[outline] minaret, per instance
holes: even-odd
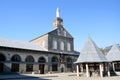
[[[56,18],[54,20],[54,24],[53,22],[54,28],[55,29],[56,29],[60,27],[63,27],[63,21],[60,17],[60,12],[59,8],[57,8],[56,13]]]

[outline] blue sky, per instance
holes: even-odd
[[[119,43],[120,45],[120,0],[0,0],[0,38],[5,38],[17,40],[28,41],[30,40],[46,33],[53,30],[53,19],[55,18],[56,12],[56,8],[59,7],[60,9],[60,14],[62,19],[64,20],[63,25],[64,23],[64,28],[74,37],[74,41],[75,49],[79,49],[83,48],[84,45],[89,34],[98,46],[103,48],[110,45]]]

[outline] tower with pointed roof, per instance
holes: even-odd
[[[55,28],[51,31],[45,34],[30,41],[30,42],[35,44],[39,46],[41,46],[47,50],[47,51],[55,53],[58,55],[60,61],[59,68],[62,70],[58,70],[62,72],[68,71],[72,71],[73,65],[73,58],[75,58],[69,55],[75,55],[74,52],[74,43],[73,45],[74,40],[70,33],[63,27],[63,20],[60,16],[60,10],[58,7],[56,11],[56,16],[53,22],[53,27]],[[57,71],[57,65],[58,66],[57,64],[53,64],[53,66],[56,66],[56,68],[53,68],[54,71]]]
[[[63,27],[63,20],[64,19],[60,18],[60,9],[58,7],[56,11],[56,16],[54,20],[53,27],[54,25],[54,29],[56,29],[60,27]]]
[[[69,32],[63,27],[63,20],[60,16],[60,10],[58,7],[56,10],[56,16],[53,22],[54,29],[51,31],[41,36],[30,41],[31,42],[37,44],[39,46],[41,46],[45,48],[46,50],[54,52],[70,54],[74,52],[73,38]]]

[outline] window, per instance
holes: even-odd
[[[40,57],[38,61],[40,63],[46,63],[46,61],[44,57]]]
[[[20,56],[16,54],[17,55],[13,55],[11,59],[11,61],[16,62],[16,63],[12,63],[11,67],[11,71],[14,72],[19,72],[19,63],[18,62],[22,61],[21,60],[21,57]]]
[[[66,31],[64,31],[64,35],[66,38]]]
[[[60,29],[57,30],[58,35],[62,34],[61,33]]]
[[[12,56],[11,61],[16,62],[20,62],[21,60],[20,56],[16,54],[17,55],[14,55]]]
[[[55,56],[53,56],[51,60],[52,64],[52,71],[58,71],[58,58]]]
[[[34,58],[33,57],[29,55],[29,56],[26,57],[25,61],[27,62],[26,67],[26,72],[30,72],[33,71],[33,66]]]
[[[54,56],[53,56],[51,60],[51,62],[55,63],[58,62],[58,58]]]
[[[70,43],[67,43],[67,50],[70,51],[71,50],[71,46]]]
[[[64,50],[64,42],[61,42],[60,47],[61,50]]]
[[[53,49],[57,49],[57,41],[55,40],[53,40]]]

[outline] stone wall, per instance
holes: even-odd
[[[54,55],[55,56],[58,58],[58,71],[56,72],[61,72],[61,64],[63,68],[64,67],[65,72],[64,70],[65,73],[66,71],[66,63],[62,63],[62,65],[59,60],[60,60],[60,55],[57,53],[46,52],[38,51],[40,52],[35,51],[31,51],[19,49],[20,50],[16,49],[5,49],[7,48],[3,49],[0,48],[0,54],[3,54],[6,58],[5,63],[4,61],[4,66],[3,70],[4,68],[3,72],[11,72],[12,65],[12,61],[11,60],[12,56],[17,54],[18,55],[20,56],[21,60],[19,63],[19,73],[25,73],[26,71],[26,64],[25,60],[27,56],[31,55],[34,59],[33,67],[33,71],[39,71],[39,64],[41,63],[38,63],[38,60],[40,57],[44,57],[46,61],[44,69],[44,73],[47,73],[52,71],[51,59]],[[68,55],[65,55],[65,58],[70,57],[74,60],[75,56],[76,57],[78,56],[70,55],[72,56]]]

